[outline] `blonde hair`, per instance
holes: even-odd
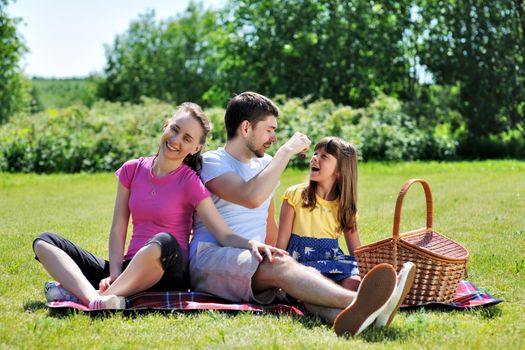
[[[338,201],[338,212],[337,216],[340,230],[344,231],[349,230],[356,230],[357,200],[357,153],[355,147],[351,144],[338,137],[325,137],[316,144],[314,150],[324,149],[328,153],[335,157],[337,161],[337,168],[338,176],[336,182],[334,183],[335,191]],[[312,210],[317,206],[316,194],[317,182],[310,180],[308,184],[302,192],[301,197],[303,202],[303,206]]]

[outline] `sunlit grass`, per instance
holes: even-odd
[[[107,240],[117,182],[112,174],[42,175],[0,174],[0,343],[2,348],[205,348],[422,348],[523,349],[525,345],[525,163],[512,161],[489,161],[469,163],[444,163],[360,164],[359,185],[359,223],[361,239],[365,244],[391,236],[394,204],[401,185],[409,178],[421,177],[429,182],[434,198],[434,226],[437,231],[462,243],[471,253],[468,278],[477,285],[505,301],[498,306],[483,310],[464,312],[421,311],[399,313],[390,328],[385,330],[368,330],[360,337],[349,340],[336,337],[330,327],[313,318],[300,318],[288,316],[254,315],[249,313],[227,314],[218,312],[155,314],[128,316],[118,314],[97,318],[82,314],[75,314],[58,317],[49,314],[44,305],[43,284],[49,278],[38,262],[34,261],[31,247],[32,239],[42,231],[51,231],[62,234],[98,255],[107,257]],[[402,231],[424,226],[424,196],[420,186],[414,185],[405,198],[402,214]],[[289,169],[282,179],[275,196],[277,203],[285,187],[306,180],[307,172]]]

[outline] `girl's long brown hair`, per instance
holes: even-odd
[[[206,139],[211,129],[210,123],[208,118],[200,106],[194,103],[190,102],[185,102],[178,106],[176,111],[170,119],[165,121],[164,128],[168,125],[169,121],[176,116],[181,113],[187,113],[199,122],[203,132],[203,134],[199,142],[200,144],[205,145]],[[183,162],[196,172],[200,171],[202,167],[202,160],[201,151],[192,154],[188,154],[183,161]]]
[[[357,205],[357,156],[355,147],[351,144],[337,137],[325,137],[316,144],[314,151],[322,149],[336,158],[337,162],[337,170],[338,174],[337,181],[334,183],[335,191],[339,204],[337,217],[339,224],[339,229],[343,231],[351,230],[355,231],[357,227],[356,223]],[[310,180],[307,186],[301,193],[303,203],[303,207],[310,208],[312,211],[316,206],[317,202],[316,197],[316,192],[317,182]]]

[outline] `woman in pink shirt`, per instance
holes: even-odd
[[[262,261],[262,253],[271,258],[272,254],[284,254],[281,250],[253,241],[249,241],[232,233],[216,209],[210,195],[197,174],[201,166],[201,151],[211,127],[208,119],[199,106],[192,103],[184,103],[165,124],[157,155],[128,161],[115,173],[119,180],[109,241],[109,261],[97,257],[58,235],[47,232],[37,237],[33,243],[35,255],[49,273],[61,285],[53,287],[68,291],[92,309],[125,309],[125,297],[146,290],[186,290],[188,286],[187,279],[188,243],[194,211],[198,213],[218,241],[223,245],[249,249]],[[128,251],[124,255],[128,224],[131,215],[133,230]],[[53,298],[46,294],[48,301]]]

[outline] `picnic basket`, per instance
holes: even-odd
[[[458,283],[466,276],[466,266],[469,255],[468,251],[461,245],[454,241],[433,230],[432,225],[432,196],[428,183],[422,179],[411,179],[404,184],[399,193],[396,203],[393,228],[393,237],[360,247],[354,251],[360,270],[361,278],[376,265],[384,262],[392,264],[399,271],[404,262],[411,261],[416,265],[416,273],[414,283],[403,304],[416,305],[431,302],[450,302],[454,297]],[[403,200],[409,188],[416,182],[423,186],[426,199],[426,227],[403,233],[399,233],[401,212]]]

